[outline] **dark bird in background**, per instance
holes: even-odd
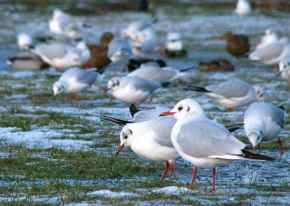
[[[225,40],[227,41],[226,50],[230,53],[235,56],[241,56],[246,54],[250,49],[250,44],[249,39],[246,35],[238,34],[234,34],[230,32],[228,32],[219,38],[219,40]]]
[[[110,32],[105,32],[101,35],[100,40],[100,45],[96,45],[94,44],[88,45],[89,49],[91,53],[91,56],[88,62],[89,66],[97,68],[98,72],[101,73],[104,71],[106,66],[110,64],[111,60],[109,59],[107,55],[108,51],[108,45],[114,37],[112,33]]]

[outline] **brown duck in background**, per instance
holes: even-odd
[[[98,72],[103,72],[105,68],[111,61],[108,57],[107,55],[108,49],[108,45],[110,41],[114,38],[113,34],[109,32],[105,32],[101,35],[100,40],[100,45],[94,45],[96,44],[88,45],[88,46],[91,53],[91,56],[88,62],[89,67],[93,67],[97,68]]]
[[[235,69],[233,65],[228,60],[222,59],[216,59],[211,61],[205,62],[200,62],[199,64],[199,68],[201,71],[212,72],[217,72],[230,71],[234,71]]]
[[[221,40],[227,40],[227,43],[226,50],[230,53],[235,56],[241,56],[247,53],[250,49],[250,44],[249,39],[246,35],[238,34],[233,34],[230,32],[228,32],[223,35],[223,36],[218,39]]]

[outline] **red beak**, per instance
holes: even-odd
[[[112,88],[107,88],[104,90],[104,94],[105,93]]]
[[[117,150],[116,155],[120,154],[119,153],[119,151],[120,153],[123,148],[124,148],[125,144],[125,143],[121,145],[120,145]]]
[[[164,112],[159,115],[160,116],[171,116],[175,114],[177,112],[166,111],[168,112]]]

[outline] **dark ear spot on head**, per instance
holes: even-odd
[[[188,113],[190,111],[190,107],[188,107],[187,110]]]
[[[134,134],[133,133],[132,130],[129,130],[130,135]]]

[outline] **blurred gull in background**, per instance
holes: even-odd
[[[266,29],[265,34],[265,35],[261,37],[260,42],[257,44],[256,49],[259,49],[275,42],[279,40],[278,39],[277,35],[274,31],[270,29]]]
[[[264,99],[264,94],[262,89],[257,87],[254,87],[248,83],[244,81],[237,79],[233,79],[217,84],[215,84],[209,85],[205,87],[201,87],[189,85],[189,86],[184,89],[186,89],[202,93],[213,99],[213,101],[214,101],[225,107],[229,108],[230,111],[233,111],[234,108],[244,106],[252,103],[256,101],[263,101]]]
[[[75,95],[79,96],[78,97],[78,106],[80,106],[80,93],[84,90],[91,86],[97,79],[98,75],[97,70],[94,68],[88,70],[84,70],[80,68],[76,67],[67,70],[63,73],[58,81],[53,84],[53,89],[54,97],[55,97],[60,94],[64,93],[68,94],[72,94],[72,102],[75,98]]]
[[[244,17],[251,13],[251,7],[250,3],[246,0],[238,0],[237,4],[236,5],[235,13],[239,15],[240,17]]]
[[[30,34],[22,32],[23,33],[19,33],[17,36],[17,43],[21,51],[22,50],[29,50],[30,47],[33,46],[34,42],[33,38]]]

